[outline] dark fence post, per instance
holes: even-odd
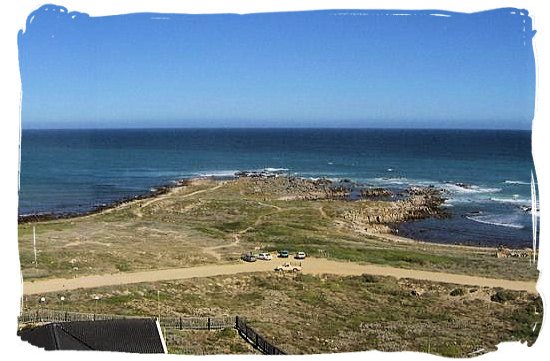
[[[183,325],[182,318],[180,315],[179,320],[179,329],[181,330],[183,329]]]
[[[211,329],[211,319],[212,318],[208,317],[208,322],[207,327],[210,332]]]

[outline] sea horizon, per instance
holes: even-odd
[[[330,127],[322,126],[324,127],[316,126],[307,127],[301,126],[291,127],[287,126],[283,127],[240,127],[236,126],[226,127],[196,127],[174,126],[156,126],[152,127],[85,127],[35,128],[30,128],[20,127],[21,131],[34,131],[38,130],[42,131],[54,130],[52,131],[73,130],[168,130],[172,129],[193,130],[206,130],[210,129],[217,130],[276,130],[280,129],[297,130],[317,129],[322,130],[402,130],[451,131],[486,131],[490,132],[509,131],[532,132],[532,129],[518,128],[483,128],[439,127],[402,127],[398,126],[392,127],[344,127],[338,126]]]

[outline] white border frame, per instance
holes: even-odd
[[[3,274],[4,297],[1,302],[2,324],[0,328],[3,353],[8,356],[38,357],[42,360],[72,360],[76,356],[74,352],[63,352],[47,353],[22,342],[15,336],[21,291],[21,279],[18,259],[17,236],[18,177],[20,128],[20,97],[21,87],[17,54],[17,32],[24,27],[29,14],[43,5],[50,3],[66,7],[70,11],[78,11],[94,16],[114,15],[141,12],[172,13],[242,13],[333,9],[445,10],[468,13],[506,7],[514,7],[528,10],[533,22],[533,27],[537,32],[533,40],[537,73],[537,85],[535,115],[533,126],[533,153],[539,185],[539,197],[541,206],[540,221],[541,226],[540,239],[545,239],[550,230],[545,212],[549,197],[547,185],[550,178],[550,162],[545,162],[544,154],[549,148],[545,136],[550,134],[548,120],[550,113],[542,100],[547,95],[550,82],[547,69],[550,43],[550,14],[544,0],[485,0],[481,1],[417,0],[388,0],[384,1],[334,0],[169,0],[118,0],[114,1],[68,0],[50,1],[22,0],[15,3],[4,4],[4,19],[0,22],[2,42],[2,96],[1,119],[5,127],[4,131],[0,132],[4,173],[2,180],[2,204],[0,208],[0,217],[2,228],[1,250],[0,254]],[[480,360],[494,360],[526,358],[540,359],[550,351],[547,314],[538,341],[531,348],[515,343],[500,344],[499,351],[480,356]],[[335,357],[341,360],[359,360],[365,358],[380,360],[420,360],[441,359],[436,356],[417,353],[391,353],[367,352],[363,353],[313,355],[289,358],[294,359],[329,360]],[[549,246],[540,241],[539,268],[541,272],[537,286],[547,307],[543,291],[549,290],[549,281],[544,269],[548,261]],[[131,360],[154,356],[88,352],[77,354],[82,360],[93,360],[99,358]],[[206,359],[228,360],[243,356],[213,356]],[[161,355],[162,359],[180,359],[185,356]]]

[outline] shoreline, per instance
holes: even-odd
[[[252,178],[257,177],[294,177],[304,179],[309,179],[306,177],[296,176],[283,173],[279,170],[264,170],[262,171],[240,171],[236,172],[231,176],[218,176],[214,175],[196,176],[185,178],[181,178],[159,186],[151,187],[151,191],[124,198],[105,204],[100,205],[86,211],[63,213],[48,213],[38,214],[18,215],[18,225],[44,222],[60,220],[67,220],[92,216],[115,210],[120,207],[128,205],[138,201],[151,200],[168,194],[176,189],[188,186],[197,181],[204,180],[212,180],[218,182],[222,182],[229,179],[232,180],[242,177],[248,177]],[[476,245],[464,243],[451,243],[421,240],[392,233],[369,233],[369,236],[377,237],[391,242],[402,243],[414,243],[428,246],[433,245],[444,247],[457,247],[465,249],[478,250],[484,252],[496,252],[499,248],[498,246],[488,245]],[[387,191],[387,188],[375,187],[369,187],[378,190],[382,189]],[[509,249],[522,250],[523,248],[508,247],[504,246]],[[350,179],[342,179],[338,182],[350,182]],[[414,219],[399,223],[414,222]],[[325,177],[320,177],[316,179],[330,179]],[[429,190],[432,187],[424,187]],[[438,216],[432,215],[426,218]]]
[[[115,209],[121,206],[137,201],[151,199],[167,194],[174,189],[185,186],[202,177],[194,177],[192,178],[183,178],[160,186],[152,187],[153,191],[137,194],[133,196],[127,197],[107,203],[96,206],[89,210],[63,213],[52,213],[52,212],[33,214],[18,215],[18,224],[25,224],[29,223],[71,219],[89,216],[102,213],[102,212]]]

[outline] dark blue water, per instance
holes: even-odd
[[[181,178],[203,175],[230,175],[239,170],[256,170],[268,168],[281,168],[292,174],[308,177],[346,178],[374,185],[404,188],[413,185],[433,185],[447,189],[449,198],[445,204],[452,217],[445,220],[427,220],[405,224],[400,229],[401,234],[428,241],[493,245],[532,246],[532,215],[521,206],[531,206],[531,174],[533,167],[531,152],[531,133],[527,131],[410,130],[306,129],[157,129],[153,130],[24,130],[22,135],[19,214],[80,212],[92,209],[96,206],[147,192],[153,187],[169,183]]]

